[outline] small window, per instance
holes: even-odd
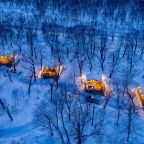
[[[88,89],[94,89],[94,86],[88,86]]]

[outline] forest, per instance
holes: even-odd
[[[144,52],[144,0],[0,0],[0,144],[121,144],[144,144],[144,110]]]

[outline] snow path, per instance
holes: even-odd
[[[35,133],[35,136],[30,140],[30,144],[48,144],[46,143],[53,144],[59,144],[59,143],[55,141],[52,137],[46,134],[42,134],[44,133],[40,129],[40,131],[37,130],[39,127],[35,125],[31,122],[27,123],[24,125],[16,127],[10,128],[5,129],[4,131],[0,131],[0,141],[6,143],[10,140],[9,139],[13,138],[17,138],[15,139],[25,136],[29,136],[33,133]]]
[[[28,133],[36,129],[37,127],[37,126],[32,124],[32,122],[28,122],[30,123],[27,123],[24,125],[12,128],[8,128],[3,130],[5,131],[0,131],[0,138],[6,138],[13,137],[22,136],[20,135]]]

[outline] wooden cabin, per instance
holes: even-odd
[[[0,56],[0,66],[4,65],[7,66],[12,66],[13,62],[14,64],[15,59],[15,55],[10,55],[12,56]]]
[[[40,77],[47,79],[48,78],[56,78],[60,76],[63,70],[63,66],[58,66],[57,68],[47,67],[42,68],[42,70],[40,72]]]
[[[143,107],[144,105],[144,95],[140,87],[137,88],[137,93],[142,104]]]
[[[96,80],[88,80],[86,81],[85,82],[85,89],[87,92],[94,93],[100,93],[104,94],[105,88],[105,86],[103,82]]]

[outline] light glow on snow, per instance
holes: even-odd
[[[37,73],[37,77],[40,78],[41,78],[42,72],[42,70],[41,70]]]
[[[102,82],[104,83],[105,87],[104,96],[108,96],[108,95],[110,92],[110,87],[107,83],[108,78],[107,77],[107,76],[103,74],[102,77]]]
[[[76,82],[77,88],[78,86],[79,91],[83,92],[85,89],[85,83],[87,79],[86,74],[82,74],[82,76],[78,77],[77,77]]]

